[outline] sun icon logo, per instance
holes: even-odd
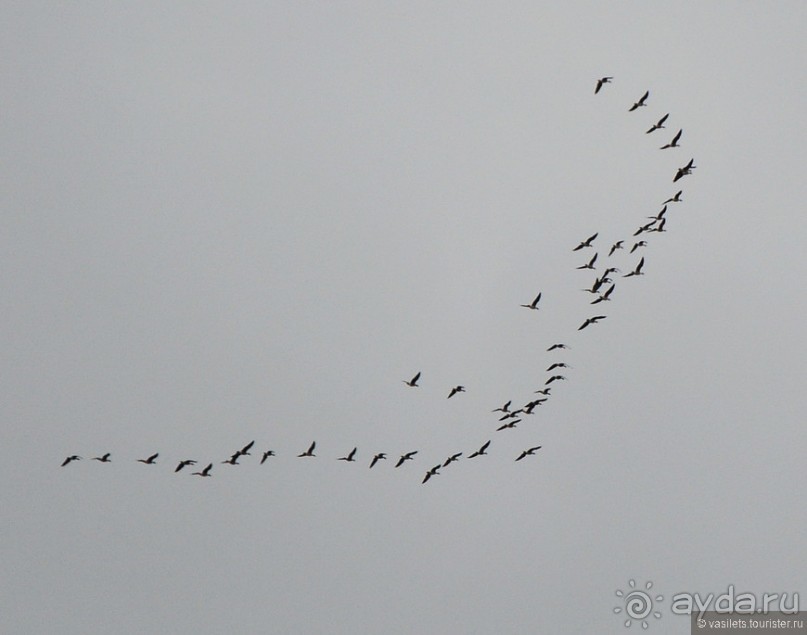
[[[631,591],[625,592],[619,589],[615,591],[616,596],[623,599],[624,606],[618,606],[613,609],[615,614],[619,614],[624,610],[625,614],[628,618],[624,623],[624,627],[628,628],[635,622],[640,622],[643,629],[647,629],[649,624],[646,618],[651,614],[659,620],[662,616],[661,612],[653,610],[654,606],[654,601],[660,602],[664,599],[662,595],[658,595],[653,598],[649,592],[653,585],[652,581],[648,581],[645,585],[645,590],[637,590],[635,581],[632,579],[628,581]]]

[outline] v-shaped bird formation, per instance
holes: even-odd
[[[632,258],[621,279],[644,276],[645,256],[631,256],[640,248],[644,254],[651,241],[644,236],[666,232],[668,206],[682,201],[683,190],[679,190],[661,203],[661,209],[649,216],[642,215],[642,222],[629,238],[623,237],[603,247],[604,256],[601,260],[597,241],[601,232],[597,230],[578,242],[570,251],[587,253],[584,263],[574,267],[578,270],[595,272],[595,277],[590,286],[582,290],[596,296],[589,304],[593,305],[612,301],[617,284],[611,276],[622,272],[611,263],[619,261],[615,253],[620,250],[625,258]],[[514,406],[514,400],[509,398],[490,412],[498,417],[496,422],[491,422],[491,437],[500,433],[505,436],[524,434],[518,426],[548,400],[556,382],[565,382],[568,376],[558,373],[572,369],[564,360],[552,359],[545,371],[548,375],[533,393],[541,395],[539,399],[525,398],[520,406]],[[168,465],[175,474],[181,473],[202,477],[212,477],[215,463],[231,466],[240,466],[243,458],[251,456],[254,440],[229,454],[225,460],[207,459],[203,469],[193,472],[184,469],[198,464],[196,459],[173,459],[169,461],[160,460],[161,452],[155,452],[144,458],[129,458],[124,461],[143,464],[153,468]],[[356,445],[341,454],[330,450],[326,453],[314,454],[318,444],[315,440],[298,454],[285,453],[289,456],[304,459],[315,458],[362,464],[376,472],[378,463],[387,459],[391,448],[375,448],[364,457]],[[425,484],[460,462],[493,454],[491,438],[478,445],[471,444],[471,451],[466,454],[464,449],[453,452],[422,473],[420,483]],[[581,315],[578,325],[570,325],[569,337],[579,337],[583,346],[588,335],[582,331],[599,329],[608,315],[598,314]],[[422,453],[420,449],[407,449],[403,453],[394,452],[387,468],[411,473],[406,464],[417,462]],[[519,306],[537,312],[546,300],[541,292],[527,289],[524,296],[535,298],[530,302]],[[530,444],[509,460],[517,462],[536,456],[542,445]],[[674,183],[689,175],[696,169],[693,157],[677,169],[672,179]],[[613,76],[605,76],[596,80],[594,95],[606,94],[613,90],[604,88],[615,84]],[[425,377],[420,369],[409,378],[400,380],[409,388],[420,388],[422,379],[428,383],[428,372]],[[627,110],[631,112],[650,107],[650,91],[646,90]],[[671,115],[667,112],[651,120],[655,122],[644,132],[649,134],[664,128]],[[680,148],[683,128],[679,128],[671,140],[659,148],[665,151]],[[469,390],[463,384],[444,387],[448,394],[447,399],[458,398]],[[278,455],[274,449],[264,449],[253,461],[262,466]],[[545,351],[558,355],[572,348],[564,341],[551,344]],[[91,459],[100,463],[110,464],[117,463],[110,451]],[[70,454],[61,463],[62,468],[82,460],[82,455]],[[639,234],[644,235],[642,240],[634,240]],[[534,319],[541,320],[540,311]],[[427,461],[426,465],[431,465],[435,459]]]

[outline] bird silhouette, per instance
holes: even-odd
[[[264,452],[263,451],[262,457],[260,462],[261,466],[269,457],[275,456],[275,452],[272,450],[268,450]]]
[[[554,350],[561,349],[569,349],[570,347],[562,343],[558,343],[551,345],[547,350],[547,352],[550,352]]]
[[[553,375],[546,380],[545,385],[549,385],[555,381],[562,381],[566,380],[566,377],[561,375]]]
[[[656,130],[664,128],[664,124],[668,117],[669,117],[669,113],[667,113],[655,124],[649,129],[645,132],[649,134]]]
[[[424,484],[433,476],[439,474],[439,470],[441,466],[441,465],[438,464],[430,469],[425,475],[425,476],[422,482]]]
[[[192,475],[195,475],[203,477],[208,477],[212,476],[210,473],[214,464],[210,463],[201,471],[192,473]]]
[[[251,455],[249,451],[253,446],[255,442],[254,440],[253,440],[245,446],[239,451],[239,454],[244,456]]]
[[[666,149],[670,148],[679,147],[678,142],[682,134],[682,129],[679,130],[670,142],[660,147],[660,149]]]
[[[63,467],[67,465],[71,462],[73,461],[77,461],[82,459],[83,458],[77,455],[69,455],[64,461],[61,465],[61,467]]]
[[[684,176],[689,175],[693,172],[690,172],[698,166],[694,166],[694,159],[690,159],[690,161],[683,167],[678,169],[674,178],[672,182],[676,182]]]
[[[594,93],[597,94],[605,84],[610,83],[611,83],[613,77],[602,77],[597,80]]]
[[[683,192],[682,190],[679,190],[673,197],[669,198],[665,201],[664,201],[663,205],[667,205],[665,204],[675,202],[680,202],[682,201],[681,196]]]
[[[175,473],[181,471],[184,467],[192,465],[194,465],[198,462],[194,460],[181,460],[175,469]]]
[[[490,439],[482,445],[479,449],[468,456],[468,458],[473,458],[487,454],[487,450],[491,443]]]
[[[577,330],[582,330],[588,326],[596,323],[601,320],[606,318],[606,316],[594,316],[586,319],[582,325]]]
[[[569,368],[571,367],[567,364],[563,362],[555,362],[550,365],[546,370],[546,372],[552,371],[556,368]]]
[[[314,450],[316,446],[316,441],[314,441],[306,451],[298,455],[298,458],[305,457],[312,457],[317,456],[314,454]]]
[[[145,464],[150,465],[155,464],[156,460],[156,459],[159,455],[159,453],[155,453],[146,459],[137,459],[137,461]]]
[[[599,253],[595,253],[588,263],[577,267],[577,269],[581,269],[579,270],[586,269],[594,269],[594,264],[596,261]]]
[[[224,461],[220,462],[223,464],[235,465],[239,465],[238,460],[241,456],[240,452],[236,452],[228,459]]]
[[[372,468],[379,460],[383,460],[387,458],[385,453],[378,453],[374,455],[373,459],[372,459],[369,467]]]
[[[620,240],[615,243],[614,243],[610,249],[608,256],[610,257],[616,250],[624,248],[623,247],[623,242],[625,241]]]
[[[110,456],[112,455],[109,453],[107,453],[100,457],[94,457],[93,460],[97,460],[97,461],[106,463],[111,461]]]
[[[649,89],[638,101],[633,104],[629,110],[631,112],[641,107],[646,106],[646,101],[649,96]]]
[[[521,460],[527,456],[534,455],[534,454],[537,450],[541,449],[542,446],[536,446],[522,451],[521,454],[514,460],[517,461]]]
[[[495,430],[497,431],[501,431],[507,429],[511,429],[515,428],[518,423],[522,421],[521,419],[515,419],[513,420],[508,422],[502,425]]]
[[[644,257],[642,257],[634,270],[623,276],[624,277],[629,277],[643,275],[642,269],[644,265]]]
[[[647,246],[647,242],[643,240],[635,243],[634,244],[631,249],[629,253],[631,253],[631,254],[638,249],[638,248]]]
[[[465,390],[464,386],[460,385],[456,386],[457,387],[452,388],[447,398],[448,399],[449,399],[459,392],[465,392]]]
[[[409,460],[413,460],[414,456],[419,452],[417,451],[411,451],[401,456],[395,466],[397,468],[401,466],[404,462]]]
[[[509,412],[509,408],[512,402],[512,400],[510,400],[507,402],[502,406],[493,410],[492,412],[501,412],[505,413]]]
[[[411,380],[407,381],[408,380],[403,380],[405,384],[406,384],[411,387],[418,387],[417,383],[421,375],[421,372],[419,372],[413,376]]]
[[[577,251],[584,248],[591,247],[593,242],[596,238],[598,236],[598,232],[596,233],[580,243],[577,247],[576,247],[571,251]]]
[[[539,310],[537,305],[541,298],[542,293],[539,292],[538,294],[532,302],[531,304],[525,304],[519,305],[522,307],[535,310]]]
[[[600,295],[594,300],[589,304],[595,304],[606,301],[610,301],[610,296],[615,288],[615,284],[611,284],[611,285],[604,293]]]
[[[357,451],[358,450],[355,446],[347,456],[341,457],[337,460],[340,460],[350,462],[354,462],[355,460],[355,455]]]
[[[461,456],[464,453],[460,452],[451,455],[446,459],[442,466],[443,467],[445,467],[454,462],[458,461]]]

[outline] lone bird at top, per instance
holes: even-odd
[[[600,91],[604,84],[611,83],[613,77],[602,77],[597,80],[594,93],[596,94]]]
[[[458,385],[451,389],[451,390],[447,398],[448,399],[449,399],[459,392],[465,392],[465,390],[464,386],[460,385]]]
[[[414,375],[411,380],[403,380],[403,382],[407,385],[411,387],[418,387],[417,383],[421,375],[420,371]]]
[[[649,96],[649,89],[638,101],[633,104],[629,110],[631,112],[641,107],[646,106],[646,101]]]
[[[534,310],[538,310],[538,302],[540,301],[542,293],[540,291],[538,294],[532,302],[531,304],[525,304],[519,305],[522,307]]]

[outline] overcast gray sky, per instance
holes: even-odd
[[[805,593],[805,354],[805,85],[804,2],[314,3],[1,3],[0,12],[2,359],[0,629],[5,633],[625,633],[616,590],[649,581],[663,597],[649,633],[687,633],[688,620],[669,611],[675,592]],[[512,430],[497,431],[496,406],[534,399],[554,361],[569,363],[547,402]],[[606,256],[611,244],[630,235],[681,188],[683,202],[668,206],[666,232],[649,234],[646,247]],[[585,289],[608,263],[629,272],[644,254],[644,277],[616,278],[612,301],[593,306]],[[209,480],[172,471],[185,457],[215,464]],[[425,471],[456,451],[466,455],[422,486]],[[253,454],[236,467],[219,463],[254,438]],[[692,157],[698,168],[674,185],[671,177]],[[682,127],[681,148],[658,150]],[[393,461],[410,449],[420,453],[398,470]],[[583,319],[599,313],[608,318],[579,332]],[[490,438],[488,457],[464,458]],[[597,272],[576,270],[597,251]],[[538,455],[516,462],[520,450],[537,445]],[[296,458],[316,439],[316,459]],[[571,250],[597,231],[593,249]],[[357,463],[336,461],[357,445]],[[666,129],[644,134],[666,112]],[[541,291],[540,311],[522,309]],[[157,466],[135,462],[159,450]],[[647,107],[627,110],[648,89]],[[259,466],[260,452],[272,448],[277,455]],[[595,96],[596,78],[615,77]],[[402,384],[422,370],[419,389]],[[367,469],[376,451],[390,458]],[[74,452],[85,460],[59,467]],[[111,464],[89,460],[110,451]],[[446,400],[457,383],[468,391]],[[571,350],[545,352],[556,341]]]

